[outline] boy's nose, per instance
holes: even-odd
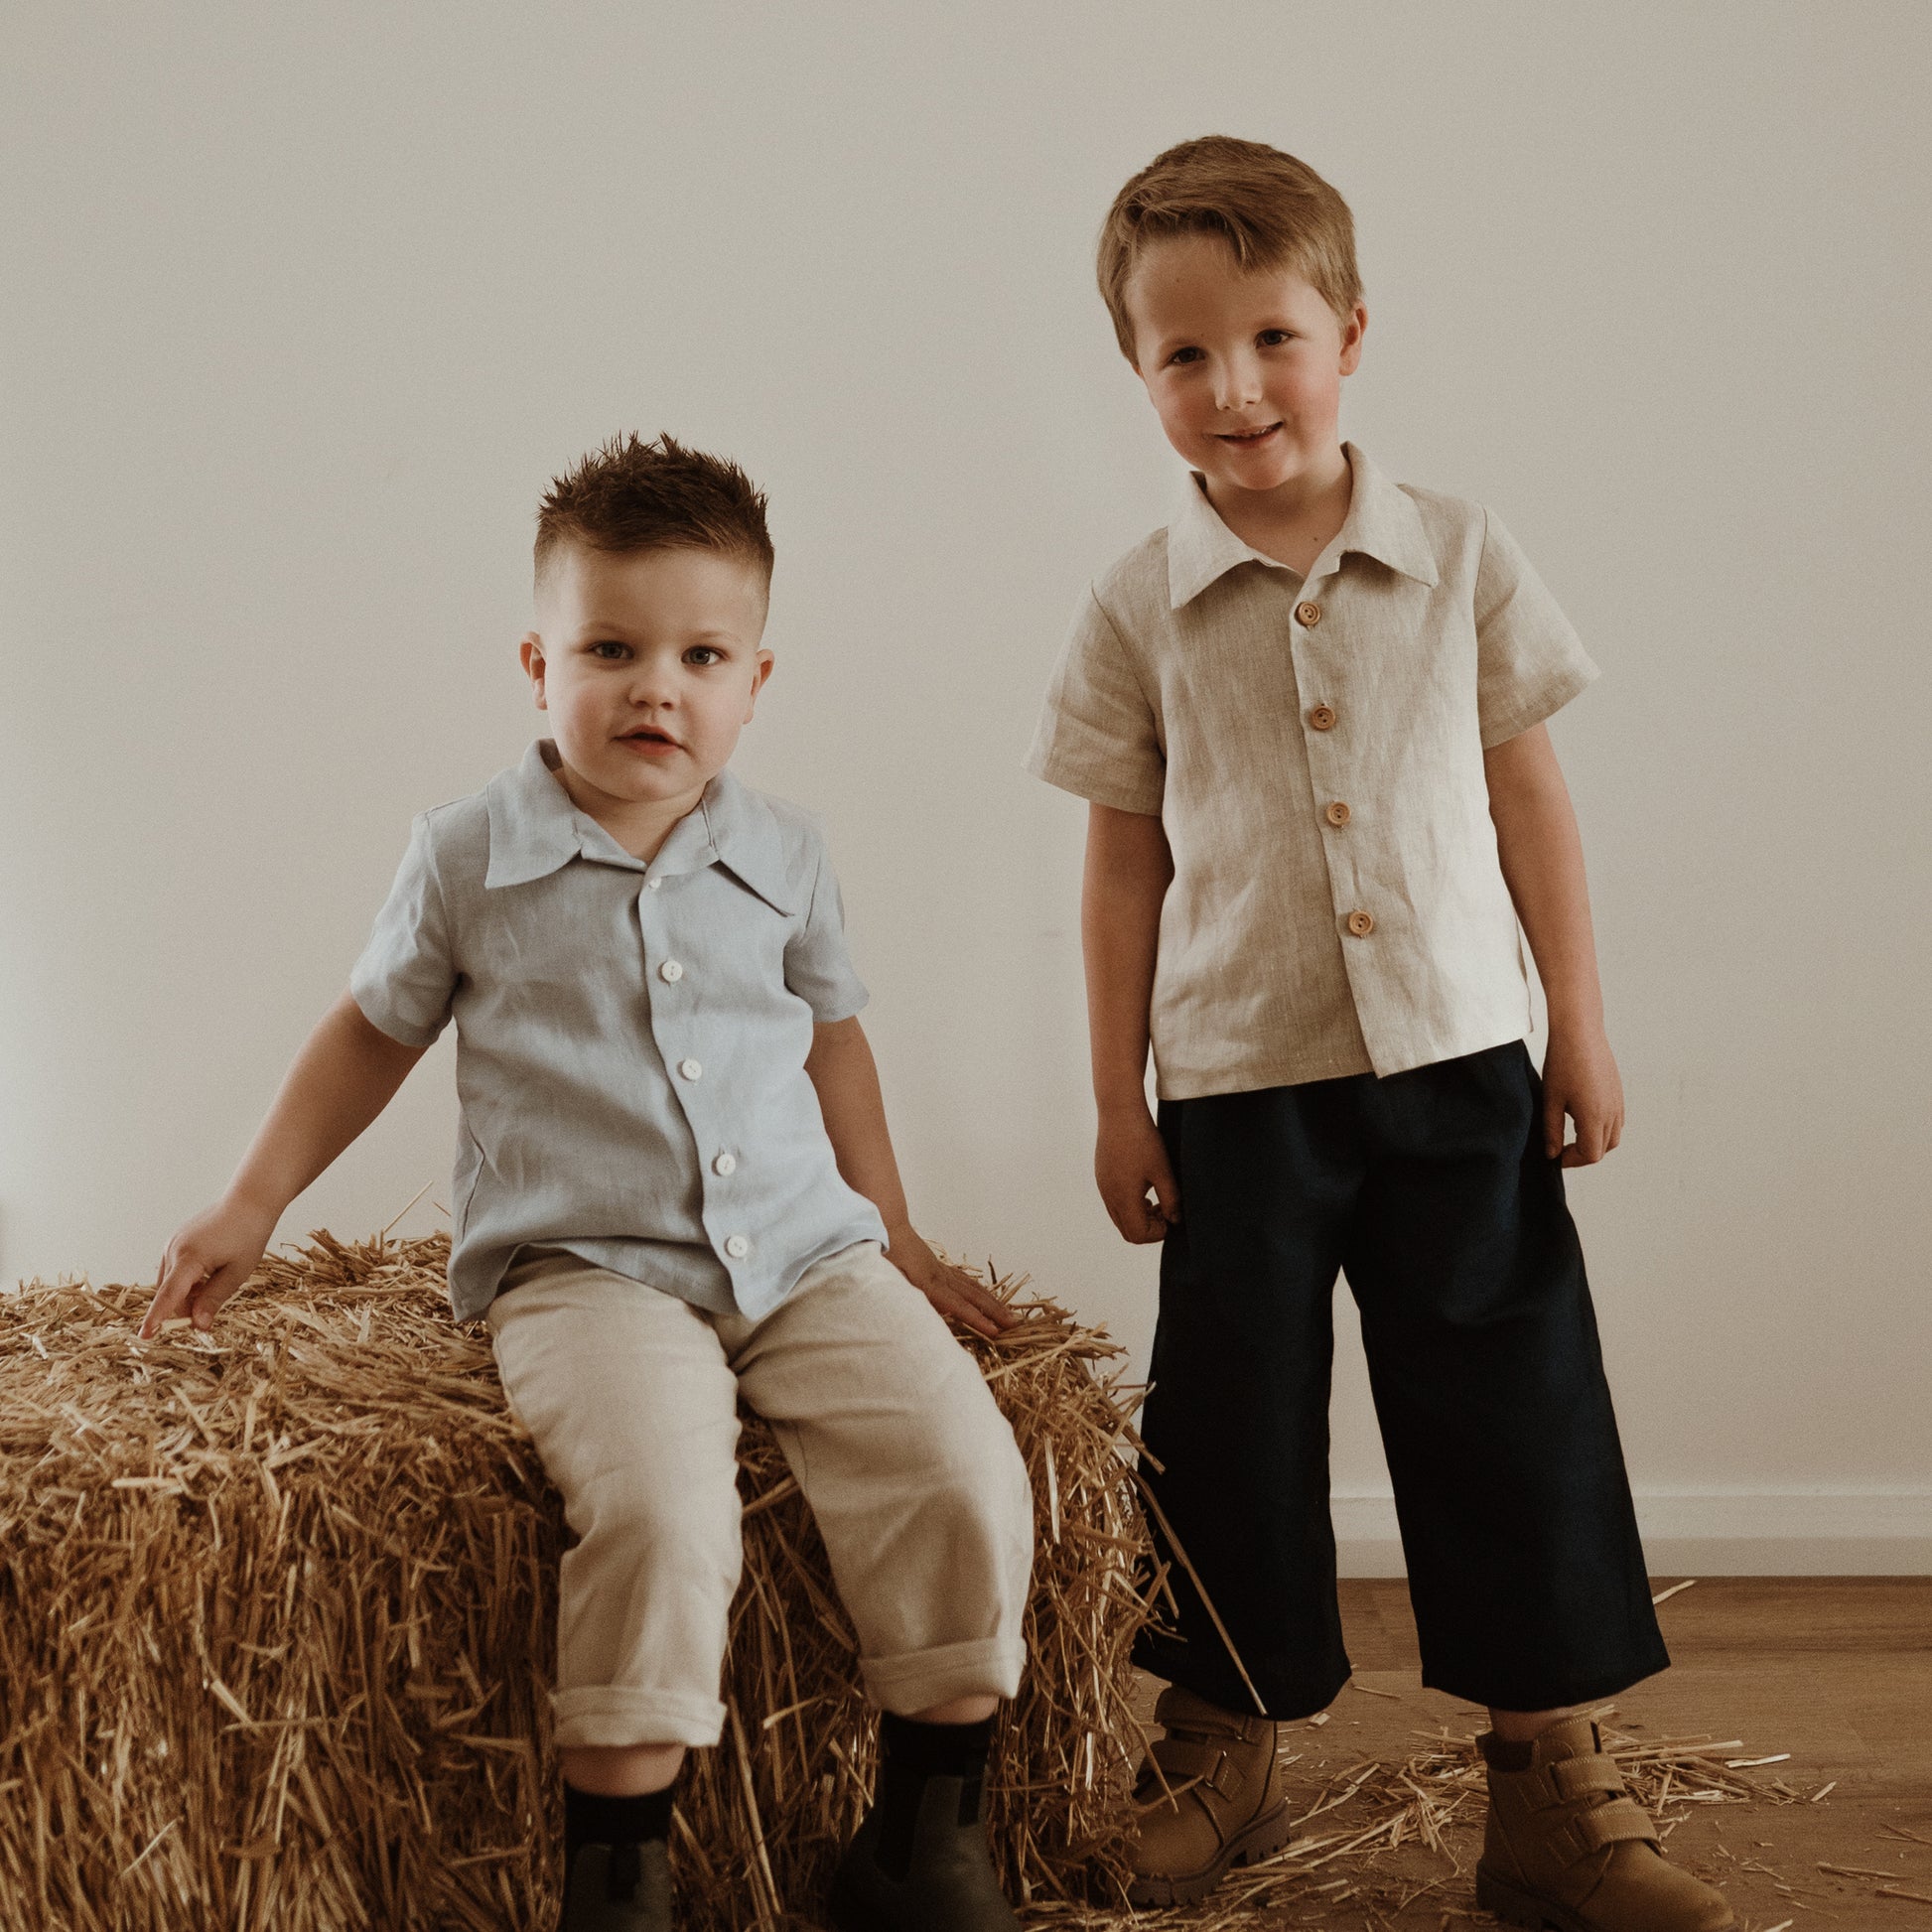
[[[669,666],[642,661],[635,667],[628,690],[631,704],[646,708],[658,708],[672,704],[676,694],[676,678]]]
[[[1246,407],[1259,400],[1262,393],[1258,361],[1252,356],[1238,354],[1226,358],[1221,364],[1215,399],[1217,407],[1225,411],[1233,411]]]

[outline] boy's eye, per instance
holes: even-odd
[[[617,640],[601,640],[589,646],[591,654],[607,661],[619,661],[630,655],[628,646]]]
[[[1257,342],[1261,346],[1271,346],[1278,345],[1292,340],[1292,332],[1284,329],[1268,329],[1258,333]]]
[[[701,665],[725,662],[724,653],[714,646],[698,645],[690,648],[685,654],[685,662]]]
[[[1169,359],[1171,364],[1177,365],[1186,364],[1202,359],[1204,353],[1198,346],[1186,346],[1174,351]]]

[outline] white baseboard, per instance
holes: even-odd
[[[1932,1575],[1932,1489],[1638,1490],[1637,1511],[1650,1573],[1661,1578],[1693,1574],[1754,1576]],[[1340,1574],[1347,1577],[1399,1577],[1405,1574],[1392,1494],[1338,1491],[1332,1498]]]

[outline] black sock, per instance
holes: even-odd
[[[614,1855],[610,1864],[610,1891],[613,1898],[628,1899],[640,1876],[637,1849],[642,1842],[667,1839],[672,1801],[672,1789],[632,1796],[610,1796],[583,1791],[564,1782],[566,1845],[565,1870],[569,1873],[581,1846],[594,1844],[612,1847]]]
[[[882,1871],[896,1882],[902,1882],[909,1871],[917,1816],[926,1781],[934,1776],[961,1779],[959,1824],[976,1822],[993,1727],[992,1718],[975,1724],[929,1724],[885,1713],[881,1721],[882,1765],[877,1804],[880,1828],[875,1855]]]

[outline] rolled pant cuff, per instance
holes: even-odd
[[[668,1744],[702,1747],[714,1746],[721,1737],[726,1710],[718,1700],[614,1686],[598,1686],[553,1693],[556,1743],[560,1748],[611,1747]]]
[[[1010,1638],[988,1638],[886,1657],[861,1658],[860,1667],[866,1690],[876,1704],[897,1716],[907,1716],[960,1698],[982,1696],[1010,1699],[1017,1691],[1026,1660],[1025,1644]]]

